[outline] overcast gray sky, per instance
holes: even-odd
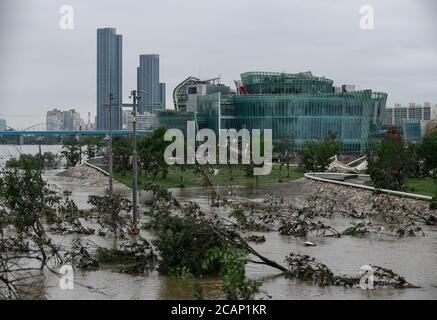
[[[282,71],[291,72],[312,71],[315,75],[329,77],[337,84],[348,83],[357,84],[361,90],[368,88],[389,93],[388,104],[429,101],[437,104],[437,0],[321,0],[317,1],[299,0],[161,0],[157,1],[111,0],[0,0],[0,46],[1,50],[0,69],[0,118],[6,118],[9,125],[19,128],[45,121],[45,112],[52,108],[75,108],[85,117],[88,110],[95,114],[96,91],[96,28],[101,27],[116,27],[118,33],[123,35],[123,99],[127,102],[129,93],[136,85],[136,68],[139,54],[160,53],[161,81],[167,83],[167,108],[173,108],[171,93],[175,85],[190,75],[205,78],[221,75],[224,83],[233,86],[233,80],[245,71]],[[63,30],[59,27],[60,7],[67,4],[74,8],[74,30]],[[360,29],[360,6],[369,4],[374,7],[374,30]]]

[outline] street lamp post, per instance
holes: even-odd
[[[112,140],[112,106],[113,96],[110,92],[109,97],[109,104],[105,104],[104,106],[108,107],[109,113],[109,127],[108,148],[108,159],[109,185],[108,187],[110,195],[114,194],[113,193],[113,161]]]
[[[137,124],[136,120],[137,114],[137,103],[140,98],[137,90],[131,90],[131,97],[133,100],[132,124],[133,134],[133,143],[132,166],[132,189],[133,211],[133,220],[132,218],[133,227],[132,234],[136,235],[139,234],[139,230],[137,226],[138,224],[138,203],[137,199],[138,193],[137,187],[138,183],[138,165],[137,142]]]

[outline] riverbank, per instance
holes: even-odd
[[[421,178],[407,179],[406,184],[406,190],[404,191],[408,192],[427,196],[434,197],[436,196],[437,192],[437,183],[435,179],[428,177],[424,177],[426,178]],[[365,183],[368,186],[374,187],[374,185],[373,181],[369,181]]]
[[[185,187],[203,187],[201,174],[197,172],[193,169],[189,169],[185,171],[181,171],[179,167],[170,166],[166,178],[163,178],[161,173],[157,178],[155,182],[166,188],[177,188],[181,187],[181,183]],[[218,167],[218,171],[215,180],[216,185],[221,186],[237,185],[240,186],[255,186],[257,183],[255,176],[248,176],[244,167],[240,166],[233,166],[232,171],[226,166]],[[258,176],[258,186],[266,185],[270,185],[281,182],[288,182],[303,178],[304,174],[294,167],[290,167],[290,177],[287,177],[287,168],[284,166],[281,170],[280,167],[275,165],[269,175],[262,176]],[[131,186],[132,180],[132,175],[130,171],[123,173],[119,171],[114,171],[114,179],[128,186]],[[138,180],[138,185],[144,185],[153,181],[151,177],[147,175],[141,174]]]
[[[338,274],[356,275],[360,266],[370,263],[390,268],[421,288],[396,290],[391,289],[366,291],[357,289],[338,287],[320,287],[307,282],[278,277],[276,271],[253,263],[247,266],[248,277],[264,280],[263,288],[275,299],[375,299],[428,299],[437,297],[435,277],[437,260],[434,249],[437,242],[437,226],[424,226],[425,236],[407,237],[388,237],[377,234],[360,237],[344,236],[340,238],[319,236],[312,234],[305,237],[282,235],[276,231],[258,233],[265,237],[266,242],[252,245],[257,251],[275,261],[282,263],[285,256],[292,252],[312,256],[324,263]],[[154,272],[146,276],[135,276],[118,273],[108,269],[101,269],[91,272],[75,272],[77,280],[101,289],[104,294],[78,287],[71,291],[60,290],[53,279],[47,278],[55,285],[47,287],[47,298],[116,299],[120,298],[129,299],[182,299],[192,297],[190,288],[186,288],[177,294],[174,289],[178,284],[170,277]],[[248,199],[260,201],[272,195],[276,198],[283,198],[284,203],[298,204],[311,196],[331,197],[340,203],[349,203],[357,207],[362,204],[368,207],[372,205],[374,199],[381,196],[372,192],[311,181],[306,178],[288,182],[267,184],[255,189],[250,186],[235,188],[241,200]],[[82,166],[68,170],[62,174],[52,175],[49,181],[63,188],[72,190],[72,197],[80,208],[88,208],[87,200],[89,195],[102,193],[107,184],[107,176],[96,170]],[[208,191],[203,188],[178,188],[172,190],[173,195],[183,203],[194,201],[206,212],[216,213],[224,216],[228,215],[226,207],[211,207],[208,201]],[[199,278],[206,299],[222,299],[221,280],[215,277]],[[331,219],[322,220],[341,232],[355,220],[339,215]],[[405,207],[426,212],[425,202],[393,197]],[[102,237],[92,235],[85,238],[110,248],[115,240],[110,236]],[[130,189],[121,183],[114,182],[114,190],[118,191],[118,187],[122,187],[120,194],[129,197],[131,193]],[[141,237],[152,239],[157,235],[141,229]],[[141,198],[144,191],[140,191],[140,211],[148,210]],[[316,243],[317,247],[307,247],[302,245],[303,241],[310,241]],[[68,243],[74,236],[68,235],[57,240]],[[141,215],[144,223],[145,217]]]

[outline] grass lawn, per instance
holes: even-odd
[[[184,177],[184,187],[201,187],[201,175],[192,170],[188,170],[183,173],[181,171],[178,167],[169,166],[168,174],[166,179],[163,179],[160,174],[155,182],[166,188],[175,188],[180,187],[181,181],[180,183],[181,172]],[[245,170],[242,166],[233,166],[233,181],[229,178],[231,177],[230,172],[227,166],[218,166],[219,173],[216,177],[217,185],[256,185],[256,178],[247,176]],[[286,178],[287,170],[285,166],[282,169],[281,175],[279,166],[273,166],[270,174],[265,176],[258,176],[258,184],[261,185],[274,183],[278,183],[280,179],[284,182],[295,180],[303,177],[304,175],[295,168],[290,168],[290,178]],[[127,185],[127,186],[131,186],[131,173],[129,170],[124,176],[119,172],[114,171],[114,179]],[[152,181],[150,177],[144,175],[144,172],[139,178],[138,185],[142,185]]]
[[[437,189],[437,184],[434,179],[428,177],[426,178],[421,178],[407,179],[406,184],[407,187],[405,191],[411,193],[434,197],[436,195]],[[365,183],[366,185],[374,187],[373,181],[369,181]]]

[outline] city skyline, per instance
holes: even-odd
[[[95,115],[96,103],[95,71],[96,67],[95,30],[100,27],[113,26],[124,36],[123,102],[128,102],[129,91],[136,88],[136,71],[139,53],[157,52],[161,58],[161,75],[167,84],[167,107],[172,108],[171,92],[178,83],[189,76],[196,76],[204,79],[221,75],[223,83],[230,85],[243,71],[264,70],[295,72],[311,71],[316,74],[329,74],[339,81],[334,84],[355,83],[359,89],[374,88],[388,93],[388,107],[397,102],[405,105],[411,102],[429,101],[434,105],[437,101],[437,57],[437,40],[431,35],[437,24],[429,12],[435,12],[436,4],[431,1],[387,1],[383,3],[370,1],[375,11],[375,29],[366,31],[359,28],[361,1],[337,1],[340,6],[318,2],[318,9],[301,1],[273,1],[267,8],[259,1],[248,2],[242,1],[232,5],[208,2],[199,8],[196,1],[187,1],[183,4],[169,0],[162,4],[138,4],[138,10],[131,11],[125,6],[109,1],[105,1],[105,10],[97,10],[102,2],[90,3],[79,1],[70,2],[75,11],[75,26],[73,30],[60,30],[59,25],[59,9],[64,3],[57,1],[35,5],[18,1],[5,1],[1,3],[2,21],[3,41],[1,45],[4,57],[0,63],[2,86],[0,94],[0,118],[6,119],[11,127],[24,127],[35,122],[43,122],[47,110],[57,107],[71,106],[83,114],[90,111]],[[139,19],[144,8],[155,13],[148,19]],[[188,20],[183,17],[194,8],[198,11]],[[226,11],[227,24],[218,23]],[[258,36],[256,40],[247,30],[255,30]],[[152,34],[143,31],[158,25]],[[32,55],[25,49],[32,44]],[[43,39],[44,45],[39,45],[36,39]],[[175,11],[165,11],[170,5]],[[414,24],[403,22],[413,20]],[[279,23],[271,23],[273,18]],[[131,20],[139,21],[132,25]]]

